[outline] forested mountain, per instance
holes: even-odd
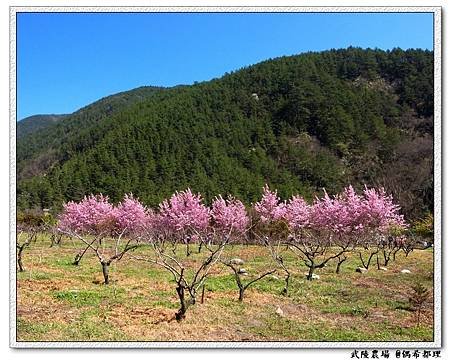
[[[76,153],[94,145],[104,134],[97,131],[99,123],[103,128],[114,124],[109,122],[110,117],[128,107],[143,101],[157,92],[164,89],[160,87],[146,86],[129,91],[123,92],[103,98],[69,115],[64,115],[64,120],[46,127],[25,135],[17,140],[17,170],[18,180],[44,174],[55,165],[70,159],[72,153]]]
[[[18,139],[24,136],[26,136],[37,131],[45,128],[62,119],[68,115],[57,115],[51,114],[53,115],[36,115],[25,118],[18,122],[17,121],[16,132]]]
[[[276,58],[226,74],[222,78],[187,86],[163,89],[155,88],[142,88],[110,97],[113,103],[103,100],[85,108],[44,129],[18,139],[18,208],[41,207],[59,208],[64,201],[77,200],[89,193],[104,193],[117,202],[125,193],[132,192],[148,205],[155,205],[176,190],[188,187],[203,193],[209,202],[214,195],[231,193],[250,203],[259,198],[264,182],[276,187],[285,199],[298,192],[308,199],[324,188],[333,194],[349,182],[360,189],[366,184],[373,186],[384,185],[400,202],[409,218],[419,217],[433,206],[433,55],[431,51],[394,49],[390,51],[348,48]],[[125,101],[115,101],[125,96],[132,96]]]

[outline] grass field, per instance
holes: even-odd
[[[291,256],[288,263],[295,275],[291,282],[288,297],[280,294],[283,287],[283,273],[275,277],[266,277],[247,290],[243,303],[238,302],[238,292],[233,275],[226,266],[218,265],[206,284],[205,301],[188,309],[186,319],[180,322],[174,321],[174,315],[179,305],[174,282],[168,272],[149,263],[140,262],[126,255],[120,262],[112,264],[110,271],[111,285],[102,285],[101,266],[92,254],[88,253],[78,266],[71,265],[79,245],[66,238],[61,246],[51,247],[48,236],[42,235],[23,252],[24,271],[17,275],[17,341],[341,341],[433,341],[433,301],[427,302],[418,327],[409,300],[413,285],[419,282],[429,289],[433,286],[433,250],[416,250],[407,257],[399,251],[395,262],[389,263],[387,271],[378,270],[373,265],[365,275],[354,271],[360,264],[355,253],[342,265],[340,274],[335,274],[335,261],[331,262],[329,266],[314,272],[320,276],[320,280],[306,281],[304,273],[308,270],[298,258]],[[257,246],[237,246],[227,250],[230,256],[237,254],[246,261],[244,266],[252,276],[271,267],[266,248]],[[147,248],[139,248],[135,253],[146,253]],[[403,269],[410,269],[410,274],[399,273]]]

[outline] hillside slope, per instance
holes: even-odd
[[[33,122],[41,118],[30,117],[27,126],[35,129],[18,137],[17,146],[17,159],[18,179],[29,178],[37,175],[41,175],[57,164],[70,159],[72,151],[77,151],[82,149],[72,149],[72,146],[77,146],[84,141],[93,144],[103,135],[96,130],[99,123],[105,125],[108,121],[109,117],[132,105],[145,100],[156,92],[164,89],[160,87],[146,86],[116,94],[103,98],[73,113],[59,118],[60,121],[47,122],[44,127],[34,126]]]
[[[154,91],[151,96],[140,98],[113,111],[101,106],[90,107],[50,128],[31,135],[18,143],[18,206],[24,208],[37,206],[58,208],[63,201],[79,199],[87,193],[102,192],[117,202],[125,192],[132,192],[148,204],[155,205],[175,190],[190,187],[205,194],[207,201],[217,194],[232,193],[249,203],[257,199],[264,182],[278,188],[281,196],[286,198],[299,192],[308,198],[324,189],[334,193],[347,183],[355,184],[357,188],[367,185],[383,185],[400,201],[409,217],[417,217],[432,207],[433,53],[428,51],[395,49],[390,51],[349,48],[273,59],[225,75],[221,78],[193,85]]]
[[[59,115],[52,114],[48,115],[34,115],[23,119],[18,122],[16,128],[17,140],[23,137],[31,134],[37,131],[44,129],[60,120],[64,119],[67,115]]]

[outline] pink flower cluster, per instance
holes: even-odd
[[[173,194],[169,200],[165,200],[159,205],[160,213],[160,221],[168,228],[174,231],[187,231],[191,230],[198,231],[205,231],[209,225],[210,217],[210,209],[202,204],[202,198],[200,194],[193,194],[191,190],[187,188],[187,190]]]
[[[96,234],[101,233],[137,235],[153,232],[188,233],[195,236],[210,229],[210,226],[224,233],[244,233],[249,223],[249,219],[245,208],[242,202],[231,197],[225,201],[222,197],[215,198],[211,209],[204,205],[200,194],[193,194],[191,189],[173,194],[170,199],[163,201],[159,206],[159,212],[155,213],[152,209],[147,208],[131,195],[125,195],[124,200],[114,207],[104,195],[91,195],[78,202],[70,202],[64,205],[63,211],[59,218],[58,227],[63,230],[79,233],[87,233]]]
[[[323,198],[317,198],[311,206],[301,196],[294,196],[286,203],[280,201],[276,192],[271,192],[267,185],[263,189],[262,200],[253,205],[262,222],[282,220],[286,221],[292,230],[310,229],[318,232],[323,231],[340,234],[357,234],[367,231],[387,232],[390,227],[394,226],[405,228],[406,224],[402,216],[399,212],[400,208],[393,201],[392,197],[387,195],[383,189],[365,189],[361,196],[356,193],[352,186],[347,187],[343,192],[331,198],[325,191]]]
[[[368,222],[385,229],[392,227],[406,228],[407,224],[404,219],[403,215],[399,213],[400,207],[394,203],[391,195],[387,195],[383,188],[377,189],[371,189],[365,188],[364,193]]]
[[[226,201],[220,196],[213,201],[211,214],[213,220],[213,224],[220,232],[227,233],[235,233],[244,234],[246,231],[249,224],[249,219],[245,207],[242,202],[230,196]]]
[[[103,227],[107,227],[113,220],[114,216],[113,211],[113,207],[109,202],[108,197],[101,195],[90,195],[77,203],[72,201],[65,204],[63,212],[59,217],[58,228],[67,231],[73,231],[79,233],[96,233],[101,232]]]
[[[127,233],[139,234],[144,230],[150,220],[149,217],[149,213],[145,207],[136,199],[131,195],[125,195],[123,201],[117,205],[113,212],[114,217],[117,231],[120,233],[124,232]]]
[[[280,199],[277,195],[277,191],[272,192],[266,184],[263,189],[263,195],[261,201],[256,203],[254,206],[256,213],[260,216],[260,220],[264,223],[285,219],[286,215],[286,203],[280,201]]]
[[[155,213],[143,205],[131,195],[127,195],[117,206],[113,206],[104,195],[91,195],[76,203],[71,201],[65,205],[58,224],[60,229],[79,233],[107,233],[116,234],[123,233],[137,235],[151,231],[187,234],[191,236],[197,236],[212,230],[230,234],[244,234],[247,230],[250,221],[245,207],[241,201],[232,197],[224,199],[220,196],[214,199],[211,209],[204,205],[201,194],[194,194],[188,189],[181,192],[177,192],[159,205],[159,211]],[[308,204],[301,196],[294,196],[287,202],[282,202],[275,191],[271,191],[267,185],[263,189],[262,199],[253,206],[263,224],[276,221],[286,221],[292,231],[296,232],[305,229],[332,234],[349,235],[373,234],[377,232],[382,235],[387,234],[391,228],[403,229],[407,226],[392,197],[387,195],[383,189],[365,189],[360,196],[350,185],[341,193],[332,197],[325,192],[323,198],[317,198],[312,204]]]
[[[124,200],[115,207],[110,203],[107,196],[99,195],[91,195],[78,202],[69,202],[65,205],[62,213],[59,218],[58,224],[58,228],[64,231],[69,231],[77,233],[89,233],[93,234],[104,233],[136,233],[142,230],[148,220],[147,212],[144,206],[136,199],[131,195],[125,195]]]

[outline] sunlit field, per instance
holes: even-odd
[[[175,283],[170,273],[157,265],[135,259],[150,254],[150,248],[143,246],[128,253],[120,261],[112,263],[110,270],[110,285],[104,285],[101,267],[93,252],[87,252],[78,266],[72,264],[81,244],[65,237],[60,245],[50,247],[50,235],[40,233],[35,241],[23,251],[24,271],[17,274],[17,340],[22,341],[341,341],[433,341],[433,307],[432,296],[424,304],[418,321],[416,310],[410,299],[414,293],[413,287],[419,283],[432,292],[433,282],[433,253],[432,249],[414,250],[407,258],[402,251],[397,253],[396,260],[389,263],[386,270],[377,270],[375,257],[367,273],[358,273],[355,269],[361,265],[357,252],[349,253],[348,258],[342,265],[340,273],[336,275],[336,260],[331,260],[326,267],[314,271],[320,278],[312,281],[306,280],[307,268],[301,260],[288,251],[284,253],[288,267],[293,274],[287,297],[281,294],[284,284],[284,274],[271,260],[266,247],[253,245],[227,246],[225,252],[227,257],[239,257],[246,262],[241,266],[246,269],[247,275],[242,276],[242,280],[252,279],[274,267],[278,271],[254,283],[245,293],[244,302],[238,302],[238,289],[231,269],[220,263],[216,264],[206,282],[203,296],[199,295],[196,304],[189,308],[183,321],[175,321],[175,314],[179,306]],[[195,247],[186,261],[196,261],[197,252]],[[411,273],[400,273],[407,268]]]

